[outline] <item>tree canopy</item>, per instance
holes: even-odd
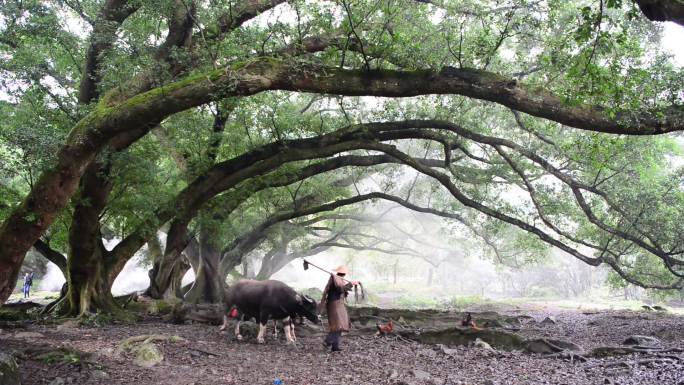
[[[489,248],[500,263],[518,263],[553,246],[591,266],[607,265],[620,280],[648,288],[680,289],[684,283],[684,253],[681,223],[684,213],[681,155],[676,132],[684,130],[684,72],[659,45],[661,26],[646,19],[681,21],[681,6],[641,1],[442,1],[378,0],[342,1],[219,0],[201,4],[192,0],[87,0],[6,1],[0,12],[0,149],[0,299],[4,302],[13,290],[23,258],[32,247],[64,270],[69,290],[57,308],[65,315],[116,307],[109,289],[127,261],[146,244],[154,256],[149,295],[183,295],[191,302],[218,302],[226,276],[257,253],[262,261],[258,278],[268,277],[288,262],[335,246],[398,255],[420,255],[384,236],[382,226],[364,225],[378,220],[363,209],[380,200],[444,218],[447,228]],[[181,294],[180,277],[191,265],[198,275],[190,292]],[[102,238],[121,240],[109,251]],[[521,255],[504,251],[513,245],[528,252]]]

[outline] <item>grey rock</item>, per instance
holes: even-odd
[[[424,371],[415,369],[411,371],[411,375],[415,378],[419,380],[430,380],[431,378],[430,374]]]
[[[96,379],[105,379],[109,378],[109,374],[104,371],[100,370],[94,370],[91,372],[91,376]]]
[[[437,347],[438,351],[442,352],[443,354],[450,355],[455,355],[459,353],[458,349],[449,348],[446,346],[442,344],[438,344]]]
[[[40,333],[36,332],[18,332],[13,336],[16,338],[44,338],[44,335]]]
[[[542,324],[556,324],[557,322],[554,316],[548,316],[542,320],[541,323]]]
[[[79,324],[78,321],[74,320],[67,320],[55,328],[60,331],[71,329],[79,328]]]
[[[51,385],[62,385],[66,384],[66,381],[61,377],[56,377],[48,384]]]
[[[489,351],[495,351],[495,349],[493,349],[489,343],[483,341],[479,338],[475,338],[477,339],[472,343],[472,346],[478,348],[483,349]]]
[[[492,328],[496,327],[503,328],[507,326],[498,320],[494,319],[492,320],[488,320],[484,322],[484,326],[488,328]]]

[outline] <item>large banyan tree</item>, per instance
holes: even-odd
[[[259,278],[266,278],[290,261],[334,246],[411,254],[358,224],[371,219],[350,208],[362,203],[381,200],[445,218],[495,250],[502,226],[538,243],[555,247],[592,266],[606,265],[627,282],[650,288],[681,289],[684,275],[682,170],[677,167],[678,145],[671,133],[684,130],[684,73],[659,46],[661,28],[644,17],[681,22],[681,5],[636,1],[288,1],[275,0],[37,1],[5,1],[0,16],[0,106],[3,118],[0,124],[0,301],[5,302],[15,286],[22,261],[31,247],[59,266],[67,278],[67,292],[55,308],[60,314],[78,314],[96,310],[117,311],[110,287],[127,262],[145,245],[154,259],[147,293],[153,297],[182,296],[190,302],[219,302],[225,279],[256,250],[265,251]],[[180,278],[192,265],[197,278],[187,294],[180,286]],[[116,236],[120,240],[109,250],[102,239]],[[380,175],[383,183],[363,182]],[[406,169],[417,175],[406,182]]]

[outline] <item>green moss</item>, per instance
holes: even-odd
[[[21,383],[21,376],[19,366],[13,356],[4,352],[0,352],[0,384],[17,384]]]
[[[172,301],[162,300],[156,300],[151,302],[147,306],[147,313],[154,315],[161,315],[170,314],[173,310],[176,305],[176,303]]]
[[[58,364],[81,365],[87,360],[90,354],[78,351],[70,350],[66,348],[59,348],[59,349],[43,353],[37,356],[36,359],[43,362],[47,364]]]
[[[99,327],[112,324],[133,324],[137,319],[136,315],[130,312],[124,310],[120,310],[115,312],[99,312],[81,316],[79,321],[80,325]]]
[[[484,303],[492,302],[490,300],[479,296],[456,296],[451,299],[448,304],[451,307],[457,309],[464,309],[470,306],[477,305],[486,304]]]
[[[154,366],[162,361],[164,357],[160,350],[152,343],[144,343],[133,349],[133,352],[136,356],[135,363],[141,366],[146,367],[150,367]]]
[[[247,67],[252,64],[261,62],[276,65],[282,64],[282,60],[277,58],[269,57],[259,57],[261,58],[250,59],[231,63],[229,66],[189,75],[182,79],[172,83],[158,87],[143,93],[139,94],[128,99],[124,102],[123,106],[129,107],[144,103],[161,95],[175,91],[204,80],[207,80],[211,82],[218,81],[222,76],[226,74],[227,70],[237,71]]]
[[[185,341],[185,339],[179,336],[175,335],[172,335],[174,336],[169,337],[169,341],[173,343],[181,342]]]
[[[0,308],[0,321],[21,321],[29,319],[31,317],[24,311],[6,308]]]

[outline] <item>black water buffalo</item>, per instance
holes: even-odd
[[[307,296],[299,294],[293,289],[284,283],[276,280],[259,281],[249,280],[241,280],[226,290],[224,301],[226,313],[224,317],[224,323],[221,329],[226,329],[228,318],[227,314],[233,309],[237,309],[240,315],[235,330],[235,334],[238,340],[242,338],[239,331],[240,321],[255,318],[260,327],[257,339],[258,343],[264,343],[264,331],[269,320],[282,320],[287,341],[295,342],[293,319],[298,316],[302,316],[315,323],[320,323],[316,308],[316,301]]]

